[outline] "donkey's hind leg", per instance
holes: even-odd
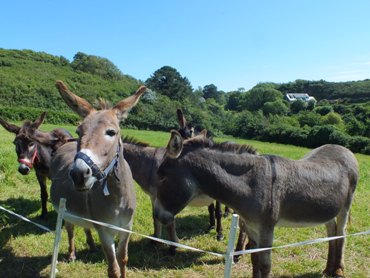
[[[95,252],[97,250],[94,240],[92,236],[91,229],[85,228],[84,230],[86,237],[86,242],[89,247],[89,249],[91,252]]]
[[[323,273],[329,276],[333,276],[334,272],[334,267],[336,252],[336,243],[334,240],[330,241],[329,240],[328,255],[326,267]],[[335,219],[331,220],[325,224],[327,232],[327,236],[330,237],[336,236],[337,225]]]
[[[345,239],[341,238],[335,240],[329,241],[329,248],[327,265],[325,271],[324,269],[324,274],[335,277],[344,277],[344,259],[343,261],[344,253],[344,247]],[[336,218],[336,222],[334,218],[326,224],[327,232],[328,236],[345,236],[345,231],[349,216],[349,209],[351,201],[349,201],[345,207],[341,209],[339,213]]]

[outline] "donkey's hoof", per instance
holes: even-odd
[[[68,258],[68,262],[74,262],[76,260],[76,256],[74,254],[70,254]]]
[[[215,226],[214,225],[210,225],[207,230],[207,232],[211,232],[210,231],[215,229]]]
[[[216,238],[217,238],[217,241],[221,241],[224,240],[224,235],[222,234],[218,234]]]
[[[240,255],[235,255],[237,256],[233,256],[233,261],[234,263],[238,263],[240,260]]]
[[[47,213],[43,213],[41,214],[37,217],[41,220],[47,220],[48,216],[47,218]]]
[[[229,216],[229,212],[225,212],[223,215],[224,218],[227,218]]]
[[[173,257],[174,256],[176,255],[176,247],[171,246],[168,251],[168,255]]]

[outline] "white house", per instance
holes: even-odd
[[[299,94],[294,93],[292,94],[286,94],[286,98],[289,102],[293,102],[297,100],[301,100],[305,102],[314,101],[315,103],[317,102],[315,98],[306,94]]]

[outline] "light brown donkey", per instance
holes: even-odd
[[[122,154],[122,146],[119,122],[126,117],[130,109],[135,105],[146,90],[144,86],[140,87],[135,94],[121,101],[111,109],[97,111],[85,100],[72,93],[61,81],[57,81],[56,85],[61,95],[70,108],[84,119],[77,129],[78,141],[67,143],[57,150],[51,164],[51,199],[56,210],[60,198],[66,198],[67,212],[78,216],[111,224],[126,229],[131,229],[136,205],[136,200],[132,175],[129,167]],[[73,226],[77,225],[87,228],[93,228],[97,230],[108,265],[108,277],[126,277],[125,270],[128,258],[127,252],[129,237],[129,233],[116,231],[84,220],[71,217],[67,215],[65,221],[69,239],[70,257],[74,257]],[[119,234],[119,241],[116,255],[114,238],[117,233]]]

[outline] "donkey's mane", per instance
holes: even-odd
[[[150,146],[150,144],[145,142],[140,141],[136,138],[132,136],[126,136],[122,137],[123,144],[124,143],[125,143],[138,146],[146,147]]]
[[[247,144],[239,144],[227,141],[228,142],[222,142],[220,143],[214,142],[212,138],[208,138],[201,136],[202,137],[197,136],[197,137],[192,138],[184,142],[185,145],[200,148],[208,148],[221,151],[222,152],[226,152],[239,154],[246,153],[254,154],[258,154],[257,150],[252,146]]]

